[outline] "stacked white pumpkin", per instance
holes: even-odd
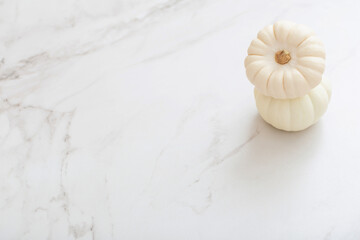
[[[325,68],[325,49],[321,40],[316,36],[312,30],[303,25],[285,21],[280,21],[266,27],[258,33],[257,38],[251,42],[245,62],[246,73],[249,80],[255,87],[254,91],[257,109],[264,120],[276,128],[288,131],[299,131],[307,128],[317,122],[321,116],[325,113],[331,96],[331,86],[327,79],[322,76]]]

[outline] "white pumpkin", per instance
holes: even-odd
[[[331,83],[324,77],[323,81],[316,87],[307,94],[305,96],[293,99],[276,99],[262,94],[255,88],[254,92],[255,96],[257,109],[264,120],[276,128],[287,131],[299,131],[307,128],[317,122],[321,116],[325,113],[331,96]]]
[[[325,51],[324,46],[320,39],[310,29],[305,26],[285,21],[279,21],[272,25],[269,25],[259,32],[256,39],[252,41],[248,50],[248,55],[245,60],[246,73],[248,78],[262,94],[276,98],[284,99],[289,98],[295,98],[303,96],[320,83],[325,66]]]

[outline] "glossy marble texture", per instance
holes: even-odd
[[[360,64],[359,1],[265,0],[59,0],[0,0],[0,240],[62,240],[66,239],[139,240],[219,240],[279,240],[320,240],[360,240]],[[327,51],[327,65],[325,73],[333,82],[333,95],[328,111],[318,124],[303,132],[287,133],[272,128],[259,117],[255,105],[252,86],[246,78],[243,63],[249,43],[261,28],[280,19],[306,24],[314,29],[323,40]]]

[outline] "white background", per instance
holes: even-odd
[[[80,0],[0,0],[0,239],[59,240],[69,239],[176,240],[261,240],[265,239],[360,240],[360,118],[359,1],[311,0],[294,1],[268,0],[241,1],[237,0]],[[318,124],[301,133],[288,133],[277,130],[264,123],[257,113],[253,95],[253,87],[246,78],[243,63],[249,43],[261,28],[280,19],[306,24],[315,30],[326,46],[327,58],[326,76],[333,81],[333,95],[328,111]]]

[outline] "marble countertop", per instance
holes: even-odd
[[[266,0],[241,1],[237,0],[67,0],[0,0],[0,240],[120,239],[125,240],[219,240],[264,240],[291,239],[360,240],[360,84],[359,33],[360,1]],[[243,62],[249,43],[261,28],[281,18],[311,26],[323,40],[327,51],[327,67],[325,73],[333,82],[333,96],[328,111],[318,124],[303,132],[287,133],[272,128],[259,117],[255,105],[252,86],[246,78]]]

